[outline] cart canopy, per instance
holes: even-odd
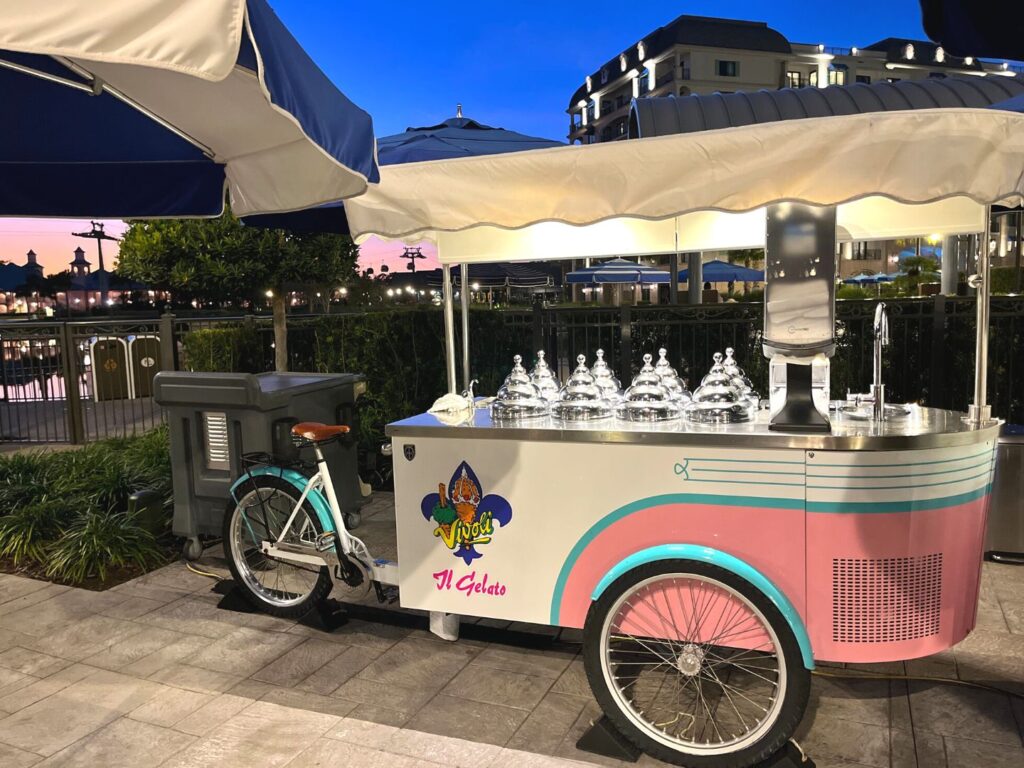
[[[264,0],[5,0],[0,9],[0,82],[9,119],[0,124],[0,163],[4,169],[4,189],[0,190],[0,215],[41,216],[196,216],[220,214],[226,185],[233,209],[239,214],[299,209],[360,194],[377,178],[371,118],[338,90],[298,44]]]
[[[513,154],[392,166],[382,169],[381,184],[346,205],[353,233],[360,239],[369,235],[406,240],[434,239],[442,262],[571,258],[764,246],[764,205],[788,201],[837,206],[840,239],[854,240],[983,231],[987,203],[1019,203],[1024,189],[1024,116],[1004,110],[958,108],[874,113],[795,120],[619,142],[538,150]]]

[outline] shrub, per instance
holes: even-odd
[[[253,323],[243,323],[235,326],[196,329],[185,333],[182,338],[182,367],[187,370],[209,372],[243,372],[256,373],[264,370],[264,352],[259,331]]]
[[[1014,267],[995,267],[991,269],[992,294],[1008,294],[1018,292],[1018,270]],[[1020,285],[1024,285],[1024,280],[1022,280]]]
[[[62,580],[79,583],[92,576],[105,580],[108,568],[134,565],[143,568],[162,561],[163,555],[152,534],[145,530],[126,512],[107,509],[91,509],[76,517],[47,552],[47,575]]]

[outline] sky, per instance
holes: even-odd
[[[456,104],[462,103],[464,115],[484,123],[542,137],[565,140],[568,99],[590,73],[647,34],[683,13],[764,21],[792,41],[861,48],[887,36],[925,39],[917,0],[862,0],[856,3],[733,0],[729,2],[667,2],[651,0],[637,4],[594,0],[582,4],[563,0],[499,2],[395,0],[387,4],[336,0],[269,0],[273,8],[312,57],[348,97],[372,114],[376,136],[386,136],[412,127],[435,124],[455,114]],[[65,268],[80,241],[69,235],[73,228],[88,229],[88,223],[59,220],[0,219],[0,259],[23,263],[26,250],[34,249],[48,272]],[[372,243],[363,248],[364,264],[378,269],[382,261],[392,264],[402,246]],[[95,242],[86,242],[87,257],[95,263]],[[107,231],[124,229],[112,223]]]

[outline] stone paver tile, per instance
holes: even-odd
[[[357,705],[349,715],[350,718],[357,718],[366,722],[390,726],[398,728],[403,727],[413,716],[412,712],[396,710],[373,704],[358,703],[352,702]]]
[[[815,760],[847,761],[877,768],[890,768],[890,728],[816,715],[812,718],[805,718],[795,737],[805,752]]]
[[[287,764],[287,768],[419,768],[436,765],[408,756],[382,751],[366,745],[359,745],[322,738],[317,740]]]
[[[292,687],[303,681],[333,659],[347,649],[336,643],[314,638],[310,638],[292,648],[253,675],[254,679],[285,687]]]
[[[808,710],[833,719],[853,721],[871,725],[888,726],[890,722],[890,681],[869,679],[858,680],[831,678],[815,676],[812,681]]]
[[[140,631],[82,660],[93,666],[116,671],[128,666],[184,637],[181,633],[154,627],[145,626]],[[204,644],[208,643],[208,639],[203,639]]]
[[[914,676],[937,677],[951,678],[955,679],[957,675],[955,654],[951,651],[945,651],[929,656],[905,661],[907,675]]]
[[[587,700],[570,695],[548,692],[514,734],[508,743],[508,747],[516,749],[552,755],[564,739],[581,713]]]
[[[178,638],[150,653],[124,666],[121,671],[138,677],[147,677],[194,655],[209,645],[209,638],[192,635],[178,636]]]
[[[110,593],[119,595],[124,599],[139,597],[155,601],[165,605],[192,594],[191,591],[152,585],[143,584],[136,580],[118,585],[109,590]]]
[[[225,768],[229,766],[244,766],[248,768],[277,768],[285,765],[338,721],[332,716],[284,707],[264,702],[254,702],[241,712],[216,727],[185,750],[165,763],[165,768]]]
[[[921,731],[914,733],[893,729],[891,736],[891,768],[946,768],[946,749],[942,737],[937,734]]]
[[[587,701],[584,705],[583,709],[561,743],[555,750],[555,757],[565,758],[593,765],[608,766],[615,768],[624,768],[633,764],[618,760],[581,751],[576,748],[576,743],[595,721],[601,717],[602,713],[596,701]]]
[[[184,563],[179,561],[171,564],[133,580],[133,584],[141,586],[149,586],[191,592],[209,590],[215,582],[210,578],[196,574],[189,570]]]
[[[382,652],[363,647],[348,647],[335,644],[341,650],[340,654],[328,662],[296,685],[298,689],[326,695],[332,694],[344,683],[361,671],[378,657]]]
[[[27,674],[0,667],[0,698],[35,682],[38,678]]]
[[[272,684],[263,682],[250,678],[246,678],[227,690],[226,693],[255,701],[260,699],[270,691],[279,687]]]
[[[946,736],[960,736],[968,734],[974,739],[1005,744],[1020,744],[1020,736],[1007,695],[982,690],[938,684],[910,682],[910,701],[915,731],[927,731]]]
[[[581,763],[547,755],[522,751],[510,748],[504,748],[498,754],[494,762],[490,764],[487,768],[581,768]]]
[[[1002,745],[949,736],[944,737],[948,768],[1020,768],[1024,763],[1024,750],[1019,743],[1014,745]]]
[[[37,754],[0,743],[0,766],[4,766],[4,768],[29,768],[37,764],[44,758]]]
[[[177,688],[166,687],[151,699],[130,713],[129,718],[153,725],[163,727],[172,727],[207,704],[215,698],[215,694],[208,694]]]
[[[215,639],[228,635],[247,623],[247,615],[218,608],[212,603],[186,597],[152,611],[139,619],[142,623],[176,631],[199,635]]]
[[[0,627],[0,651],[15,647],[29,647],[35,642],[33,637],[14,630],[10,628]]]
[[[913,721],[910,707],[908,682],[903,680],[891,680],[889,684],[890,718],[889,725],[894,730],[913,731]]]
[[[477,702],[503,705],[532,711],[542,699],[553,683],[552,679],[503,670],[483,667],[466,667],[441,691],[446,694]]]
[[[333,641],[352,646],[359,646],[379,651],[386,651],[411,633],[411,629],[393,625],[350,618],[345,624],[331,632],[326,632],[318,628],[299,623],[288,629],[289,633]]]
[[[337,689],[332,695],[341,698],[363,704],[382,707],[412,714],[418,712],[434,695],[433,689],[414,688],[398,685],[382,685],[374,681],[354,677]]]
[[[556,679],[565,671],[576,656],[576,648],[567,648],[555,650],[525,649],[507,645],[491,644],[472,660],[471,665],[482,666],[514,672]]]
[[[975,631],[980,630],[985,630],[1003,633],[1009,632],[1007,621],[1004,612],[994,594],[987,600],[983,598],[979,601],[975,627]]]
[[[388,725],[362,719],[358,719],[361,713],[357,713],[352,717],[344,718],[326,733],[326,737],[374,748],[381,748],[399,729],[395,726]]]
[[[1024,635],[1010,633],[1006,630],[999,631],[982,629],[975,629],[962,642],[952,648],[958,659],[961,654],[978,655],[994,655],[1018,658],[1024,656]]]
[[[0,574],[0,604],[8,602],[22,597],[47,587],[47,582],[37,580],[8,574]]]
[[[990,685],[1024,695],[1024,656],[994,656],[970,654],[959,652],[957,656],[957,673],[961,680]]]
[[[231,688],[242,680],[240,676],[197,667],[182,663],[175,663],[164,667],[152,675],[149,679],[172,686],[202,693],[221,693]]]
[[[73,622],[67,626],[51,632],[44,637],[38,639],[34,646],[39,651],[75,661],[80,661],[143,630],[143,626],[131,622],[98,615],[94,615]]]
[[[175,724],[174,729],[197,736],[205,735],[221,724],[242,711],[253,703],[251,699],[222,693],[187,717]]]
[[[295,646],[302,642],[302,638],[297,636],[244,627],[237,629],[228,635],[217,640],[188,660],[188,664],[211,670],[246,677],[252,675],[278,659]]]
[[[96,672],[96,668],[82,664],[74,664],[55,673],[44,679],[37,680],[13,692],[3,695],[0,699],[0,712],[13,713],[33,704],[88,677]]]
[[[115,720],[153,697],[161,688],[157,684],[106,671],[99,671],[84,679],[7,717],[0,721],[0,742],[48,756],[53,754]]]
[[[140,596],[125,596],[119,601],[103,609],[100,613],[106,616],[123,619],[134,619],[154,611],[167,603]]]
[[[1005,599],[1001,601],[1001,607],[1010,632],[1014,634],[1024,634],[1024,588],[1021,588],[1021,597],[1013,599]]]
[[[51,584],[46,584],[43,588],[30,591],[12,599],[0,603],[0,617],[4,617],[4,624],[14,627],[20,622],[26,626],[37,623],[40,615],[48,616],[55,621],[51,612],[55,608],[51,606],[37,611],[29,611],[28,608],[47,602],[53,598],[69,591],[69,587]],[[19,631],[28,632],[28,630],[19,627]],[[88,615],[87,611],[82,615]]]
[[[274,687],[265,693],[260,700],[265,702],[342,717],[347,715],[359,706],[355,703],[335,697],[325,696],[295,689]]]
[[[45,677],[67,666],[72,662],[57,657],[20,647],[12,647],[0,653],[0,666],[25,674],[41,677]]]
[[[456,643],[446,644],[415,638],[407,638],[388,650],[358,674],[359,678],[373,680],[385,685],[394,684],[437,691],[456,675],[480,650]]]
[[[500,746],[504,746],[529,714],[525,710],[493,704],[470,703],[463,699],[439,693],[423,708],[416,712],[401,733],[411,729],[445,736],[460,737],[470,734],[480,742]],[[435,759],[425,755],[425,759]]]
[[[436,764],[458,768],[477,768],[488,765],[500,754],[500,745],[478,741],[472,741],[449,735],[436,735],[432,732],[426,732],[410,723],[410,727],[401,729],[395,732],[382,748],[388,751],[422,759]],[[473,733],[477,738],[484,735],[468,728],[462,733]]]
[[[95,768],[99,766],[130,766],[134,768],[154,768],[173,755],[184,749],[194,741],[195,737],[169,729],[138,721],[121,718],[50,757],[41,764],[41,768]]]
[[[552,687],[553,691],[590,699],[593,697],[582,659],[577,659],[572,661]]]

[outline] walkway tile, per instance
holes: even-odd
[[[202,693],[221,693],[235,686],[242,678],[238,676],[181,663],[175,663],[167,666],[150,676],[151,680],[184,689]]]
[[[354,677],[345,683],[331,695],[366,705],[377,706],[408,713],[410,716],[420,710],[434,695],[433,689],[415,688],[395,684],[383,685],[375,681]]]
[[[176,631],[186,631],[191,634],[200,635],[214,639],[224,637],[247,623],[247,618],[245,614],[219,609],[212,603],[187,597],[166,605],[140,618],[142,623]]]
[[[47,756],[55,753],[113,721],[153,697],[161,689],[157,684],[105,671],[100,671],[7,717],[0,721],[0,742]]]
[[[476,702],[502,705],[532,711],[542,699],[553,683],[552,679],[502,670],[471,666],[463,669],[442,691],[443,693]]]
[[[325,735],[330,738],[374,748],[380,748],[395,735],[398,729],[397,727],[361,719],[361,711],[353,717],[345,717]]]
[[[816,711],[819,715],[835,719],[888,727],[890,723],[890,683],[886,680],[865,679],[861,680],[837,679],[815,676],[812,680],[808,711]]]
[[[172,730],[133,720],[122,718],[97,731],[90,736],[62,750],[40,764],[40,768],[90,768],[124,766],[135,768],[154,768],[192,743],[195,737]]]
[[[310,638],[290,649],[283,655],[272,661],[265,667],[252,675],[254,679],[280,686],[291,687],[303,681],[333,659],[346,650],[344,646],[321,639]]]
[[[292,648],[302,642],[302,637],[276,632],[271,632],[242,627],[237,629],[228,635],[216,641],[187,661],[190,665],[247,678],[281,657]]]
[[[288,630],[289,633],[337,642],[347,645],[363,647],[378,651],[386,651],[411,633],[409,628],[387,624],[365,621],[358,619],[351,619],[345,624],[330,633],[320,629],[302,624],[297,624]]]
[[[429,763],[414,757],[381,751],[370,747],[320,738],[287,764],[288,768],[435,768],[436,763]]]
[[[71,662],[57,657],[20,647],[12,647],[0,653],[0,667],[39,677],[45,677],[68,666]]]
[[[116,671],[134,663],[184,637],[181,633],[155,627],[143,626],[139,631],[122,640],[83,660],[90,665]],[[204,644],[209,641],[203,639]]]
[[[44,758],[40,755],[0,743],[0,766],[7,768],[29,768],[37,764]]]
[[[55,673],[44,679],[37,680],[17,690],[0,697],[0,712],[13,713],[31,705],[88,677],[97,672],[96,668],[82,664],[74,664]]]
[[[445,736],[464,737],[471,734],[474,742],[502,746],[506,744],[528,715],[526,711],[494,704],[479,704],[444,694],[439,694],[415,714],[406,727],[413,730]],[[407,730],[403,729],[396,738]],[[429,759],[436,759],[423,755]]]
[[[0,604],[23,597],[31,593],[44,589],[48,586],[47,582],[17,576],[8,574],[0,574]]]
[[[52,630],[38,640],[34,646],[37,650],[67,659],[78,661],[95,654],[143,630],[143,626],[130,622],[98,615],[93,615],[73,621],[62,628]]]
[[[397,731],[383,746],[384,750],[422,759],[436,764],[458,768],[478,768],[489,765],[500,753],[500,747],[481,738],[481,733],[474,727],[481,724],[476,722],[464,722],[463,734],[473,734],[473,741],[462,738],[434,734],[434,732],[425,732],[415,726]],[[444,716],[448,718],[452,713],[446,712]]]
[[[472,666],[484,666],[508,671],[557,679],[567,668],[577,655],[576,648],[569,648],[554,650],[528,649],[494,643],[490,645],[471,661]]]
[[[815,760],[840,762],[845,761],[875,768],[890,768],[890,734],[887,726],[872,725],[815,715],[809,721],[806,717],[795,737],[805,752]]]
[[[391,684],[436,691],[440,690],[478,653],[478,649],[464,646],[457,643],[447,644],[414,638],[407,638],[388,650],[358,674],[359,678],[372,680],[386,685]]]
[[[564,739],[583,710],[588,700],[581,698],[549,691],[513,735],[507,746],[520,750],[549,754],[553,754]]]
[[[344,683],[367,667],[372,662],[379,657],[381,652],[363,647],[347,647],[336,644],[341,653],[297,684],[297,688],[324,695],[332,694]]]
[[[587,677],[582,658],[576,658],[565,670],[552,687],[555,692],[592,699],[593,695]]]
[[[910,702],[916,731],[928,731],[945,736],[960,736],[967,735],[976,740],[1007,744],[1020,744],[1020,735],[1007,696],[998,693],[961,687],[957,688],[947,685],[910,682]]]
[[[1024,763],[1024,751],[1019,742],[1015,745],[1001,745],[955,737],[944,737],[949,768],[1020,768]]]
[[[103,609],[100,613],[106,616],[123,619],[135,619],[163,606],[165,602],[138,596],[125,596],[116,603]]]
[[[121,670],[125,673],[140,677],[148,677],[171,665],[194,655],[209,645],[210,639],[191,635],[185,635],[127,665]]]
[[[172,727],[207,704],[215,698],[216,694],[208,694],[177,688],[168,687],[163,689],[151,699],[134,710],[128,715],[131,719],[162,727]]]
[[[20,689],[34,682],[39,679],[30,675],[0,667],[0,698]]]
[[[249,699],[228,694],[220,694],[196,711],[176,724],[175,729],[198,736],[206,735],[220,725],[250,706],[253,702]]]
[[[342,717],[346,716],[359,706],[355,703],[335,697],[324,696],[288,688],[273,688],[262,696],[261,701],[308,711],[322,713]]]

